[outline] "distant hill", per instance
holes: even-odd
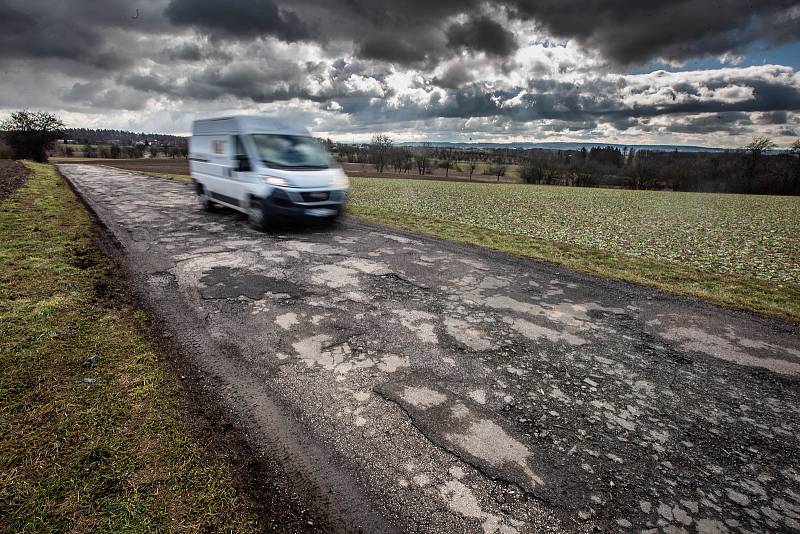
[[[672,152],[672,151],[685,152],[728,152],[734,149],[684,145],[654,145],[622,144],[595,142],[580,143],[576,142],[541,142],[537,143],[523,142],[501,143],[479,143],[429,142],[429,146],[440,148],[450,148],[463,150],[468,149],[521,149],[580,150],[585,147],[588,151],[593,147],[604,147],[609,146],[621,149],[626,147],[630,149]],[[402,142],[395,144],[401,146],[421,146],[427,143],[417,142]]]
[[[136,144],[138,142],[155,142],[162,145],[169,145],[182,146],[188,141],[186,137],[164,134],[124,131],[120,130],[100,129],[72,128],[68,128],[64,130],[64,140],[72,140],[80,144],[86,144],[99,145],[115,143],[124,146]]]

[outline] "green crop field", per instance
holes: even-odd
[[[800,321],[800,197],[785,197],[640,191],[501,184],[452,183],[436,181],[354,178],[349,209],[352,215],[431,234],[563,264],[577,269],[703,297],[725,305],[749,308]]]

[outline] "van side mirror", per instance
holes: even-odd
[[[252,170],[250,162],[249,157],[245,156],[237,156],[236,170],[239,172],[248,172]]]

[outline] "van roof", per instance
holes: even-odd
[[[213,134],[233,134],[256,133],[287,134],[308,136],[310,132],[304,128],[290,125],[282,120],[269,117],[251,115],[253,116],[232,116],[197,120],[192,123],[192,135]]]

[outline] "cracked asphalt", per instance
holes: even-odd
[[[173,335],[185,355],[218,388],[221,401],[256,449],[290,464],[298,485],[336,530],[512,533],[577,531],[730,532],[800,531],[800,342],[794,325],[544,264],[353,221],[332,229],[307,229],[281,234],[258,233],[233,212],[202,213],[188,185],[86,164],[58,166],[120,246],[120,254],[158,323]]]

